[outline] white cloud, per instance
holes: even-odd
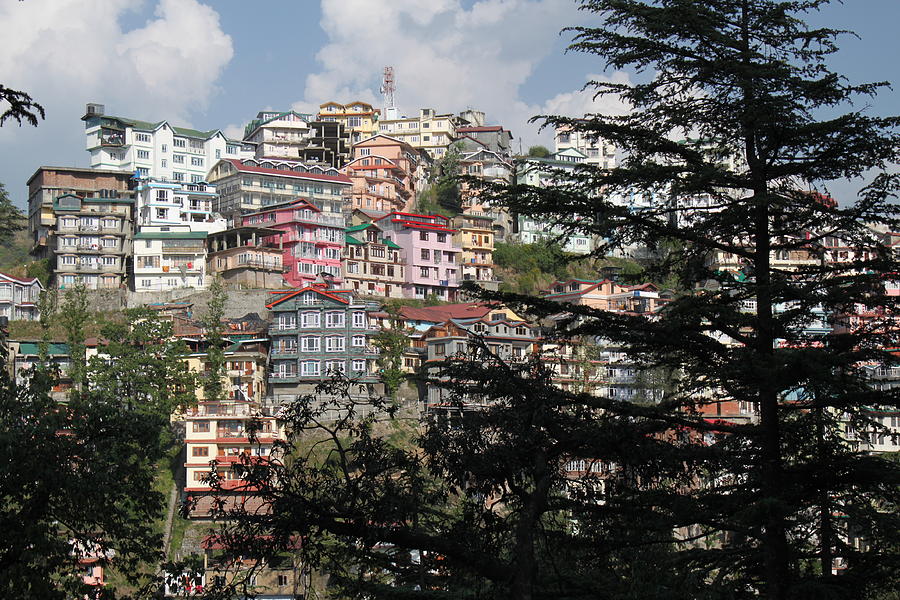
[[[128,30],[122,29],[121,20],[142,8],[143,0],[56,0],[0,3],[0,35],[5,50],[0,54],[0,82],[11,88],[26,91],[46,108],[48,118],[36,128],[18,127],[9,123],[0,130],[0,151],[6,156],[25,155],[44,164],[60,163],[87,166],[80,118],[86,102],[104,103],[109,113],[149,120],[166,119],[189,126],[192,114],[204,110],[217,91],[216,82],[233,55],[231,38],[222,31],[216,11],[196,0],[156,0],[153,14],[142,26]],[[39,164],[0,165],[0,181],[6,181],[8,189],[16,192]]]
[[[316,55],[323,69],[307,76],[304,99],[294,104],[297,109],[314,110],[317,105],[327,100],[348,101],[358,99],[382,105],[378,92],[381,71],[385,65],[393,65],[397,81],[397,103],[405,114],[414,114],[419,108],[431,107],[440,111],[457,112],[468,107],[484,110],[492,122],[502,123],[526,144],[547,139],[548,135],[539,136],[536,125],[528,125],[527,120],[535,114],[552,113],[579,115],[586,112],[621,111],[621,105],[608,101],[593,102],[591,92],[571,91],[554,95],[539,103],[527,103],[522,98],[522,88],[541,61],[553,52],[561,28],[584,21],[574,4],[557,0],[479,0],[466,9],[459,0],[396,0],[389,3],[366,0],[322,0],[322,26],[330,41]],[[627,79],[625,74],[615,74],[619,81]]]

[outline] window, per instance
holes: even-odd
[[[438,343],[440,344],[435,344],[434,349],[434,354],[437,356],[444,356],[446,353],[446,343]]]
[[[178,148],[182,148],[186,147],[186,140],[183,138],[174,138],[173,141],[173,146]]]
[[[353,335],[351,341],[351,347],[358,348],[365,347],[365,343],[366,339],[364,335]]]
[[[301,373],[305,376],[316,376],[320,374],[320,361],[302,361],[302,369]]]
[[[419,239],[422,241],[428,241],[428,232],[424,231],[420,231],[419,234]]]
[[[191,157],[191,165],[194,166],[203,166],[203,162],[204,162],[202,157]]]
[[[326,352],[341,352],[345,350],[345,338],[342,336],[330,336],[326,338]]]
[[[303,336],[301,339],[303,352],[316,352],[320,351],[320,337],[316,336]]]
[[[146,177],[150,176],[149,175],[149,168],[140,167],[136,169],[136,173],[139,178]]]
[[[184,164],[185,162],[185,156],[180,154],[174,154],[172,158],[173,163],[178,164]]]
[[[278,330],[285,330],[292,329],[296,328],[296,316],[292,314],[283,313],[278,315]]]
[[[193,432],[210,432],[210,425],[209,421],[195,421],[193,424]]]
[[[359,148],[359,156],[368,156],[372,153],[370,148]]]
[[[203,181],[203,175],[193,174],[191,176],[191,182],[194,183],[198,183]]]
[[[352,371],[357,373],[366,372],[366,360],[357,359],[352,361]]]
[[[331,360],[325,362],[325,366],[326,374],[330,375],[340,373],[344,373],[346,369],[346,362],[342,360],[338,361]]]
[[[326,322],[325,324],[326,328],[335,328],[344,327],[345,323],[345,313],[341,311],[331,311],[326,313]]]
[[[184,181],[185,179],[185,174],[181,172],[173,172],[173,180],[176,181]]]
[[[320,313],[317,311],[313,312],[305,312],[301,314],[302,324],[302,328],[315,328],[320,327]]]
[[[277,578],[277,585],[280,587],[286,587],[288,584],[288,576],[286,575],[278,575]]]
[[[148,134],[144,133],[137,133],[135,137],[136,137],[136,141],[141,142],[150,142],[152,137]]]
[[[438,233],[437,236],[437,241],[440,243],[445,243],[447,239],[447,235],[444,233]]]
[[[221,151],[220,149],[216,149],[215,152],[215,157],[216,159],[220,159],[221,157]]]
[[[166,144],[162,144],[161,147],[161,151],[162,153],[166,153],[167,151],[167,146]]]
[[[164,220],[168,218],[168,209],[164,208],[157,208],[156,211],[156,219],[160,219]]]
[[[207,457],[209,454],[209,446],[196,446],[192,448],[192,456],[197,457]]]
[[[359,117],[353,116],[355,117],[350,117],[348,120],[348,127],[360,127],[362,123],[361,117]]]
[[[167,166],[167,161],[166,159],[162,159],[161,162],[161,166],[162,168],[166,168]]]
[[[101,243],[103,248],[116,248],[118,245],[116,238],[102,238]]]
[[[145,150],[138,150],[137,153],[137,158],[146,160],[149,159],[149,151]]]
[[[352,313],[352,323],[354,328],[364,328],[366,325],[366,316],[365,312],[361,311],[356,311]]]
[[[61,255],[61,261],[63,265],[69,265],[71,266],[76,264],[76,256],[72,255]],[[6,299],[11,299],[11,295],[7,295]]]
[[[420,277],[425,278],[431,277],[430,276],[430,268],[428,267],[420,267]]]
[[[429,260],[430,258],[430,250],[428,249],[421,249],[421,253],[420,255],[422,260]]]

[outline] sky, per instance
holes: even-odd
[[[47,115],[37,128],[7,122],[0,130],[0,179],[18,206],[24,206],[27,180],[40,165],[88,167],[81,117],[87,102],[103,103],[108,114],[204,129],[218,129],[239,138],[245,124],[261,110],[295,110],[313,113],[321,102],[363,100],[382,106],[379,90],[384,65],[393,65],[397,82],[396,103],[403,113],[411,115],[426,107],[453,113],[472,107],[486,112],[488,120],[508,127],[524,149],[535,143],[552,144],[550,134],[527,122],[533,115],[623,111],[612,99],[596,99],[581,89],[586,81],[599,78],[629,81],[634,73],[604,71],[600,58],[565,52],[572,35],[560,31],[567,26],[596,24],[596,16],[577,10],[574,0],[231,0],[4,0],[0,5],[0,84],[28,92],[46,108]],[[845,36],[830,65],[853,81],[900,81],[900,38],[896,34],[900,0],[849,0],[829,6],[811,21],[857,32],[859,38]],[[900,114],[900,89],[884,91],[866,108],[872,115]],[[832,185],[832,193],[850,195],[860,186],[858,182]]]

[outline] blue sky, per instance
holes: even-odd
[[[29,92],[48,109],[47,120],[37,128],[9,125],[0,128],[0,179],[20,206],[26,197],[25,182],[39,165],[88,166],[80,117],[86,102],[105,103],[108,113],[150,120],[167,119],[174,123],[235,134],[260,110],[268,108],[310,110],[326,100],[377,100],[382,66],[392,63],[397,75],[397,102],[403,112],[412,113],[422,106],[453,113],[469,107],[484,109],[491,121],[505,124],[524,145],[549,141],[527,122],[528,117],[543,112],[574,114],[588,110],[618,110],[613,102],[592,103],[590,96],[579,91],[586,79],[602,72],[597,58],[564,53],[568,38],[558,33],[564,25],[585,23],[590,16],[575,10],[571,0],[262,0],[250,3],[243,0],[32,0],[0,4],[0,39],[4,39],[4,51],[0,57],[0,83]],[[900,40],[895,32],[900,12],[899,0],[851,0],[829,7],[814,21],[856,31],[862,39],[846,37],[831,64],[854,81],[890,80],[900,84]],[[869,109],[876,114],[900,113],[900,90],[884,91]],[[858,184],[837,184],[831,191],[848,195]],[[627,78],[629,74],[611,74],[607,77]]]

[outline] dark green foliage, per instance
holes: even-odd
[[[391,328],[382,330],[372,338],[372,343],[380,351],[376,362],[379,369],[379,377],[385,388],[385,394],[392,398],[405,380],[406,376],[403,370],[403,355],[409,345],[409,339],[403,331]]]
[[[23,120],[27,123],[33,126],[38,126],[38,118],[43,119],[46,115],[43,107],[32,99],[28,93],[7,88],[0,84],[0,102],[5,102],[9,104],[8,108],[0,114],[0,126],[2,126],[7,119],[15,119],[21,127]]]
[[[185,402],[184,390],[193,391],[193,379],[177,358],[177,346],[170,342],[171,328],[146,311],[134,311],[130,326],[110,326],[105,330],[109,360],[94,359],[85,371],[85,387],[61,406],[49,397],[54,374],[39,370],[30,375],[20,373],[28,382],[18,385],[0,372],[0,438],[5,451],[0,466],[0,523],[9,532],[0,543],[0,596],[28,599],[67,599],[93,593],[82,582],[83,567],[78,563],[79,556],[99,558],[99,564],[122,574],[134,590],[138,581],[149,582],[161,554],[161,535],[155,528],[165,506],[163,494],[153,488],[157,465],[170,445],[168,422],[172,407]],[[105,587],[103,598],[123,597],[115,587]]]
[[[56,314],[56,318],[64,330],[71,360],[71,365],[68,373],[76,390],[81,390],[85,380],[86,370],[85,326],[89,318],[87,290],[80,284],[66,288],[62,302]]]
[[[49,285],[49,280],[51,273],[49,262],[49,259],[42,259],[28,263],[25,269],[25,275],[29,278],[37,278],[45,288]]]
[[[225,374],[225,360],[224,349],[227,342],[224,336],[224,326],[222,322],[224,315],[224,308],[227,297],[227,292],[220,277],[215,277],[209,288],[210,296],[206,314],[201,321],[203,326],[206,344],[207,356],[202,380],[204,392],[204,399],[210,401],[223,401],[227,395],[223,382],[223,378]]]
[[[551,155],[551,151],[544,146],[537,145],[529,147],[527,156],[531,157],[540,158],[549,158]]]
[[[10,246],[16,233],[24,229],[26,222],[25,217],[18,208],[13,205],[3,183],[0,183],[0,246]],[[2,92],[2,86],[0,86],[0,92]]]
[[[272,513],[222,514],[231,547],[269,557],[301,538],[303,558],[333,574],[338,592],[352,597],[623,598],[741,599],[874,598],[894,591],[899,564],[900,470],[896,462],[856,450],[840,430],[872,427],[870,405],[898,408],[899,388],[877,390],[862,366],[891,367],[899,362],[886,348],[898,348],[896,297],[885,296],[883,273],[900,272],[892,251],[866,223],[896,232],[898,177],[879,176],[858,200],[834,205],[811,191],[898,160],[897,119],[876,119],[846,106],[878,85],[852,85],[825,67],[838,31],[806,27],[801,18],[824,2],[757,0],[584,0],[578,4],[595,16],[597,27],[577,29],[573,49],[598,55],[609,68],[637,68],[637,84],[596,82],[597,93],[619,96],[634,108],[627,116],[549,117],[546,122],[603,138],[624,152],[620,169],[580,168],[556,188],[496,187],[492,204],[607,241],[595,254],[601,259],[610,249],[641,242],[657,252],[644,273],[675,277],[686,292],[653,318],[502,293],[482,295],[537,318],[570,313],[547,337],[605,340],[629,351],[628,361],[646,368],[645,379],[664,381],[659,399],[600,397],[558,389],[541,362],[504,363],[473,338],[468,355],[448,359],[434,383],[447,386],[451,396],[427,425],[415,448],[392,447],[337,383],[288,407],[290,462],[255,471],[248,483],[260,487]],[[659,193],[658,205],[635,211],[611,201],[612,193],[636,190]],[[724,273],[709,259],[721,250],[743,260],[741,276]],[[751,408],[728,419],[706,418],[701,411],[727,401]],[[679,201],[696,193],[710,196],[715,209],[687,213]],[[773,256],[791,251],[806,251],[814,258],[788,269],[774,263]],[[831,235],[858,254],[846,262],[829,261]],[[847,313],[862,310],[874,317],[863,326],[846,328]],[[839,577],[830,573],[836,557],[846,567]],[[564,470],[569,461],[584,461],[578,473]],[[703,142],[674,142],[691,133]],[[326,419],[339,409],[346,418]]]

